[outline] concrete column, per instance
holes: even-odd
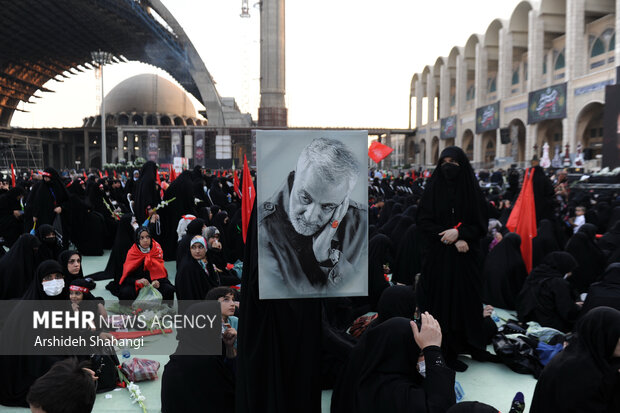
[[[430,71],[427,78],[427,105],[428,109],[427,118],[427,124],[429,125],[434,122],[434,102],[436,90],[435,89],[435,83],[433,74]]]
[[[457,55],[456,76],[456,107],[457,113],[461,114],[464,109],[466,101],[466,97],[467,81],[466,77],[467,75],[467,65],[462,54]]]
[[[566,49],[565,54],[566,64],[565,79],[566,81],[574,79],[585,74],[587,65],[587,37],[585,34],[585,0],[567,0],[566,27]]]
[[[551,51],[547,56],[547,72],[545,76],[546,76],[547,81],[546,85],[550,86],[553,82],[553,54]]]
[[[63,131],[59,130],[58,138],[59,146],[59,163],[58,168],[64,168],[68,165],[65,165],[65,147],[63,136]]]
[[[482,156],[483,150],[482,134],[474,134],[473,141],[474,148],[473,153],[473,162],[478,163],[478,162],[482,162],[483,158]]]
[[[262,0],[261,5],[261,30],[260,34],[261,50],[260,69],[261,67],[260,86],[261,98],[259,110],[259,126],[287,126],[287,111],[284,98],[285,94],[285,0]]]
[[[58,169],[58,167],[59,166],[55,165],[54,158],[54,146],[51,142],[47,144],[48,152],[48,166]]]
[[[531,125],[526,125],[525,153],[525,161],[527,162],[531,161],[532,157],[533,157],[534,151],[533,147],[537,141],[538,127],[536,123]]]
[[[124,134],[123,130],[121,127],[117,127],[117,152],[116,154],[117,158],[117,162],[120,162],[120,160],[125,158],[124,156],[124,152],[123,148],[124,144],[124,138],[123,140]]]
[[[488,66],[488,58],[486,49],[479,42],[476,46],[475,77],[475,107],[477,108],[487,103],[487,88]]]
[[[82,167],[86,169],[90,167],[89,160],[90,153],[89,152],[89,144],[90,146],[89,138],[89,134],[88,130],[84,127],[84,140],[83,138],[84,146],[84,158],[82,163]]]
[[[512,36],[505,27],[499,30],[499,56],[497,82],[497,95],[499,100],[502,100],[510,96],[512,69],[512,47],[513,43]]]
[[[542,78],[542,72],[544,33],[543,25],[535,10],[531,10],[529,13],[529,25],[528,48],[528,79],[526,85],[527,87],[526,92],[535,90],[540,88],[540,82]]]
[[[75,142],[74,137],[71,135],[70,134],[71,138],[70,150],[71,154],[71,159],[68,165],[69,168],[72,168],[74,165],[75,167],[76,155],[76,146],[77,142]]]
[[[615,31],[616,33],[620,33],[620,0],[616,0],[615,3],[615,11],[616,9],[615,18]],[[616,41],[615,48],[615,67],[620,66],[620,42]]]
[[[574,108],[571,108],[572,105],[567,104],[567,117],[568,118],[562,119],[562,153],[564,153],[566,144],[570,144],[570,152],[572,153],[576,152],[577,144],[576,130],[577,116],[574,112]],[[569,110],[573,110],[570,114]]]
[[[423,112],[423,103],[424,91],[422,88],[422,80],[418,79],[416,86],[416,120],[415,127],[418,128],[423,124],[423,118],[422,120]]]
[[[440,74],[440,96],[439,119],[444,118],[450,115],[450,76],[449,71],[447,65],[441,65]]]

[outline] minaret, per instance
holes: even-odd
[[[261,23],[260,27],[261,33],[260,89],[261,97],[258,113],[258,120],[259,126],[272,126],[287,127],[287,110],[285,103],[285,0],[261,0]]]

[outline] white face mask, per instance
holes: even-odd
[[[425,361],[421,361],[417,363],[418,370],[421,376],[425,378],[426,376]]]
[[[54,279],[56,280],[46,281],[48,282],[43,282],[43,289],[47,296],[56,296],[60,294],[65,286],[64,279]]]

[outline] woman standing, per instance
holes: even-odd
[[[417,288],[420,311],[427,311],[435,316],[443,328],[444,344],[443,348],[447,364],[457,371],[467,370],[467,365],[457,360],[457,354],[467,352],[477,359],[488,359],[490,355],[485,350],[481,294],[481,283],[478,258],[480,241],[487,231],[486,203],[469,161],[461,148],[453,146],[443,150],[418,207],[417,224],[424,242],[422,274]]]

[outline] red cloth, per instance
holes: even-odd
[[[250,173],[247,161],[247,158],[244,154],[243,184],[242,193],[242,234],[244,243],[246,242],[249,223],[254,202],[256,196],[255,189]]]
[[[99,175],[102,180],[103,176],[103,175],[101,171],[98,171]]]
[[[393,150],[393,149],[377,141],[373,141],[370,146],[368,150],[368,155],[374,162],[378,163],[389,155]]]
[[[126,277],[131,273],[143,265],[145,270],[149,271],[151,281],[162,279],[167,277],[167,272],[164,265],[163,254],[162,248],[158,242],[152,239],[152,246],[150,252],[143,254],[135,243],[128,252],[123,268],[123,274],[118,284],[122,284]]]
[[[176,172],[173,166],[172,168],[171,166],[170,171],[170,182],[172,183],[177,177]]]
[[[518,198],[512,211],[506,226],[511,232],[515,232],[521,236],[521,252],[528,274],[531,272],[533,255],[532,246],[532,239],[537,235],[535,202],[532,183],[534,172],[534,168],[528,168],[526,171],[522,188]]]
[[[113,170],[113,175],[115,179],[117,178],[117,174],[116,170]]]
[[[86,180],[87,178],[87,176],[85,171],[83,171],[83,175]]]
[[[240,195],[239,186],[239,181],[237,172],[236,170],[232,172],[234,172],[233,179],[234,190],[235,194]]]
[[[15,187],[16,185],[16,180],[15,176],[14,167],[12,163],[11,164],[11,173],[12,187]]]
[[[104,175],[107,177],[109,177],[109,174],[107,170],[106,170]]]

